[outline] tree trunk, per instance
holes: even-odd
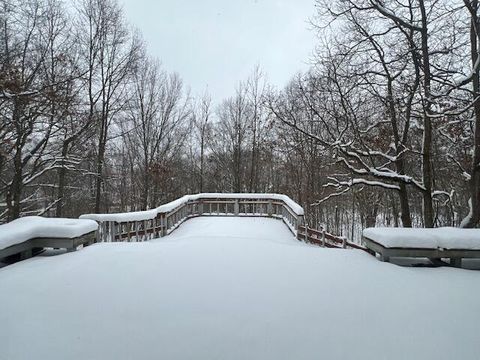
[[[428,21],[424,3],[424,1],[420,0],[419,3],[420,9],[422,16],[422,27],[421,34],[422,54],[424,77],[424,100],[425,102],[423,107],[424,127],[423,138],[422,161],[423,184],[425,188],[423,195],[423,202],[424,224],[426,228],[430,228],[434,226],[434,217],[432,197],[432,186],[433,182],[432,171],[431,153],[432,141],[431,105],[431,76],[429,58],[428,33],[427,21]]]
[[[473,228],[479,223],[480,219],[480,102],[479,98],[480,92],[480,77],[479,70],[474,68],[478,57],[479,46],[478,41],[478,36],[475,31],[480,27],[479,20],[475,15],[471,14],[470,43],[471,41],[471,54],[472,68],[475,69],[472,80],[473,84],[474,111],[475,122],[474,143],[474,148],[471,167],[471,175],[469,187],[470,189],[470,211],[466,218],[462,221],[461,225],[462,227]],[[474,0],[472,3],[473,13],[477,15],[478,7],[478,1]]]
[[[142,194],[142,210],[147,210],[149,205],[148,202],[150,186],[150,177],[149,168],[148,164],[145,164],[144,181],[144,188]]]
[[[101,193],[103,181],[103,175],[102,175],[104,160],[105,155],[106,145],[104,138],[104,124],[102,124],[101,128],[99,144],[97,158],[96,172],[95,191],[95,206],[94,213],[100,213],[101,209]]]
[[[11,221],[20,217],[21,207],[21,196],[23,188],[23,183],[22,178],[23,174],[22,161],[22,155],[21,148],[17,148],[14,159],[14,173],[11,186],[10,187],[7,195],[7,199],[8,215],[7,220]]]
[[[432,187],[431,154],[431,127],[430,120],[425,120],[424,125],[425,128],[423,141],[424,141],[423,149],[422,162],[423,183],[424,183],[425,190],[423,193],[423,207],[425,227],[430,228],[434,226],[434,220],[432,194]]]
[[[68,151],[69,142],[65,141],[62,147],[62,166],[58,170],[58,187],[57,200],[58,200],[56,208],[56,217],[63,217],[63,209],[65,193],[65,189],[67,169],[65,167],[64,160],[67,155]]]
[[[204,133],[204,129],[202,129],[201,139],[200,158],[200,173],[199,192],[202,193],[203,193],[204,173],[204,144],[205,140],[204,138],[205,134]]]

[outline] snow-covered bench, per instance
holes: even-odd
[[[0,226],[0,259],[17,254],[21,254],[22,259],[30,257],[35,249],[52,248],[63,248],[73,252],[80,245],[87,245],[93,242],[98,225],[95,221],[83,219],[51,218],[46,218],[35,216],[26,216]]]
[[[434,262],[444,258],[449,258],[451,265],[460,267],[462,258],[480,258],[480,229],[467,229],[448,227],[442,227],[440,228],[427,229],[411,228],[368,228],[363,231],[363,239],[366,247],[379,254],[382,261],[389,261],[391,257],[419,257],[432,259]]]

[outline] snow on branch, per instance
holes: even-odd
[[[357,154],[350,152],[350,155],[354,157],[360,161],[362,168],[357,168],[344,158],[342,156],[339,160],[352,172],[358,175],[368,176],[368,175],[379,178],[384,180],[388,180],[392,181],[401,182],[414,185],[421,190],[424,191],[425,187],[420,183],[408,175],[400,174],[392,170],[384,168],[379,169],[369,166],[364,162],[360,158]],[[382,181],[378,183],[384,184]]]
[[[409,22],[408,20],[404,19],[397,15],[392,11],[386,8],[377,0],[371,0],[370,2],[375,9],[384,16],[390,19],[399,25],[415,31],[422,31],[422,27],[417,26]]]
[[[330,177],[327,178],[335,182],[333,183],[328,183],[323,186],[327,187],[331,186],[338,187],[351,187],[356,185],[360,185],[377,186],[387,189],[396,190],[400,190],[400,187],[398,185],[374,180],[370,180],[361,178],[355,178],[348,180],[343,181]]]

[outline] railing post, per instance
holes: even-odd
[[[146,241],[147,239],[147,231],[146,220],[143,220],[143,232],[144,232],[143,236],[142,241]]]
[[[295,225],[294,226],[297,231],[298,231],[299,226],[303,225],[305,224],[304,220],[304,216],[302,215],[298,216],[297,216],[295,220]]]
[[[267,209],[267,213],[269,217],[271,217],[273,213],[273,207],[272,200],[269,200],[268,202]]]
[[[166,212],[163,217],[163,236],[166,236],[168,231],[168,216]]]
[[[161,237],[165,236],[164,235],[164,221],[163,214],[158,214],[157,217],[158,217],[159,225],[159,232],[158,236]]]
[[[235,216],[238,216],[239,214],[239,203],[237,198],[234,203],[234,212]]]
[[[111,229],[111,242],[115,242],[115,238],[116,228],[117,225],[116,222],[111,222],[110,231]]]
[[[322,226],[321,228],[322,232],[322,247],[325,247],[325,230]]]
[[[103,222],[100,222],[98,227],[96,231],[96,241],[97,243],[102,241],[101,235],[102,231]]]

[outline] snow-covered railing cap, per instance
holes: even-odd
[[[292,212],[299,216],[303,216],[304,212],[303,208],[289,197],[282,194],[260,193],[200,193],[196,194],[186,195],[169,203],[162,205],[154,209],[143,211],[119,213],[105,214],[85,214],[80,216],[81,219],[90,219],[102,222],[107,221],[124,222],[150,220],[153,219],[162,213],[167,213],[191,201],[198,201],[204,199],[255,199],[281,201],[292,210]]]

